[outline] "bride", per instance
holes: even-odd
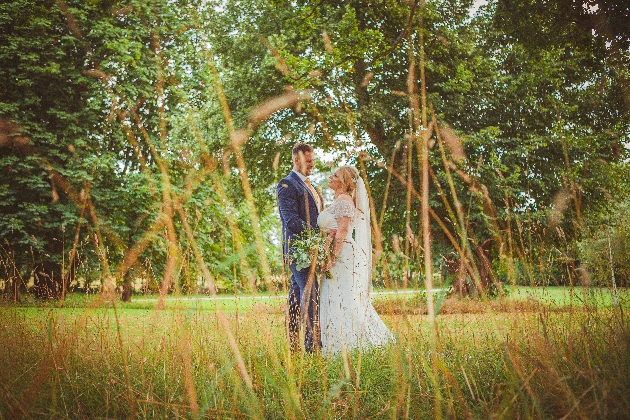
[[[365,185],[356,168],[351,166],[341,166],[330,176],[328,185],[335,193],[335,201],[319,215],[317,221],[321,230],[328,231],[333,242],[332,254],[322,268],[323,271],[330,271],[331,276],[323,276],[320,288],[320,322],[322,351],[324,355],[336,354],[342,350],[363,349],[381,346],[394,341],[394,337],[379,317],[371,303],[370,292],[371,286],[372,258],[369,202]]]

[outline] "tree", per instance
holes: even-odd
[[[79,223],[79,210],[82,205],[79,191],[86,189],[92,168],[84,164],[84,159],[92,161],[93,145],[86,134],[98,118],[98,111],[88,103],[98,90],[97,84],[81,73],[80,67],[85,59],[76,40],[65,33],[66,24],[52,2],[30,1],[12,1],[3,3],[0,9],[2,24],[0,43],[0,82],[2,86],[0,101],[0,114],[3,120],[5,140],[0,151],[2,197],[0,230],[5,252],[10,253],[12,261],[21,271],[21,277],[34,275],[39,296],[60,295],[65,287],[60,277],[67,276],[61,268],[63,250],[74,226]],[[74,180],[74,184],[67,183],[68,178]]]
[[[185,272],[187,289],[196,287],[196,279],[191,278],[191,265],[203,272],[207,284],[212,282],[207,265],[216,268],[224,286],[239,287],[260,276],[269,281],[266,245],[256,215],[256,205],[271,207],[273,199],[263,191],[274,175],[268,171],[248,171],[246,161],[263,165],[262,154],[251,149],[242,150],[233,140],[270,115],[250,115],[254,102],[246,109],[223,107],[224,85],[233,81],[220,74],[207,51],[207,40],[197,23],[214,10],[192,1],[179,4],[132,2],[121,8],[116,2],[14,2],[3,6],[6,38],[2,66],[5,85],[2,114],[7,136],[3,144],[3,165],[15,171],[3,180],[3,195],[10,198],[3,209],[3,237],[10,241],[6,251],[16,256],[15,265],[27,273],[31,239],[41,246],[42,260],[57,262],[47,270],[54,290],[66,290],[58,280],[68,264],[66,243],[55,239],[56,248],[44,250],[42,238],[60,233],[59,216],[49,211],[63,201],[69,231],[74,235],[73,260],[82,234],[91,240],[86,261],[93,267],[97,260],[102,273],[104,283],[125,279],[125,290],[129,292],[129,272],[145,257],[161,276],[163,294],[176,284],[180,272]],[[41,205],[28,207],[28,214],[16,199],[19,185],[12,180],[22,180],[33,192],[32,199]],[[37,231],[25,225],[25,220],[35,218],[35,210],[50,216],[50,224]],[[52,80],[40,64],[44,61],[60,75]],[[29,156],[31,167],[16,166],[21,154]],[[256,247],[243,246],[243,235],[254,236]],[[54,142],[39,141],[37,129]],[[60,115],[65,117],[65,125],[54,122]],[[37,177],[50,179],[48,189]],[[30,114],[10,111],[34,108]],[[270,150],[266,168],[276,155]],[[48,204],[51,188],[56,201]],[[28,67],[19,60],[31,60]],[[27,172],[32,167],[40,173]],[[29,139],[25,145],[18,139]],[[9,235],[17,235],[23,243]]]
[[[367,6],[361,1],[220,2],[143,3],[39,1],[16,0],[1,6],[0,77],[3,86],[0,107],[5,136],[0,144],[2,215],[0,226],[6,249],[26,277],[38,260],[55,263],[45,271],[54,280],[73,272],[67,260],[100,267],[105,277],[129,285],[134,271],[145,272],[142,261],[149,261],[161,279],[163,294],[180,283],[193,290],[199,276],[229,287],[250,287],[250,279],[270,279],[268,252],[275,249],[262,227],[269,226],[275,200],[268,188],[289,166],[291,144],[299,139],[347,158],[363,169],[374,197],[377,245],[397,254],[396,237],[403,238],[404,272],[419,270],[422,255],[419,212],[422,182],[431,177],[429,197],[433,244],[460,265],[461,282],[467,277],[486,289],[497,280],[495,267],[521,259],[531,266],[537,246],[559,248],[568,257],[574,254],[586,219],[609,204],[609,197],[626,194],[624,178],[628,121],[624,96],[624,69],[617,64],[627,58],[623,29],[611,15],[619,3],[600,3],[596,13],[570,4],[491,3],[474,16],[469,15],[470,1],[399,2],[380,0]],[[594,28],[595,34],[576,31],[574,23],[594,14],[610,18],[612,31]],[[430,143],[428,175],[421,176],[421,143]],[[542,46],[532,40],[539,28],[551,35]],[[63,294],[67,283],[54,281],[46,286]],[[29,191],[27,200],[16,199],[22,191]]]
[[[512,9],[492,3],[473,18],[468,15],[469,2],[430,2],[423,14],[426,58],[426,87],[429,102],[435,108],[438,125],[446,131],[449,125],[460,135],[467,158],[452,171],[451,182],[445,167],[455,161],[448,152],[444,161],[436,148],[431,153],[435,179],[442,187],[453,181],[456,194],[448,199],[471,204],[459,234],[434,225],[436,238],[452,243],[459,236],[475,244],[467,258],[477,259],[476,266],[487,273],[484,285],[496,280],[490,271],[508,247],[506,240],[517,238],[519,222],[538,223],[546,218],[558,197],[569,191],[574,205],[562,228],[567,236],[577,239],[583,211],[606,204],[605,196],[619,186],[610,175],[610,163],[618,160],[625,151],[618,144],[627,126],[618,87],[597,43],[581,35],[583,41],[578,50],[570,43],[550,42],[541,46],[509,34],[521,31],[536,34],[537,18],[546,16],[545,6],[529,20],[523,8]],[[258,9],[246,18],[232,20],[231,32],[245,38],[249,27],[265,42],[286,82],[300,89],[311,89],[313,99],[301,115],[287,115],[269,129],[300,137],[312,132],[312,140],[324,148],[337,148],[336,139],[351,138],[350,146],[366,150],[374,161],[388,162],[394,154],[392,169],[398,170],[402,183],[387,183],[388,173],[374,164],[367,163],[376,201],[384,201],[389,193],[388,209],[394,217],[383,219],[385,236],[408,231],[405,224],[417,231],[416,216],[404,218],[399,215],[414,213],[416,205],[405,204],[407,178],[419,186],[418,168],[405,136],[409,129],[409,101],[406,82],[412,57],[419,63],[417,5],[404,6],[384,1],[366,8],[357,2],[344,3],[332,2],[277,4],[272,16],[266,8]],[[452,205],[442,200],[437,184],[431,199],[436,221],[457,218]],[[529,223],[527,229],[544,244],[557,244],[560,237],[537,231]],[[546,31],[563,34],[560,19],[550,22]],[[278,32],[273,23],[276,15],[288,23]],[[532,251],[521,245],[519,258]],[[418,70],[414,85],[421,86]],[[276,83],[264,77],[267,87]]]

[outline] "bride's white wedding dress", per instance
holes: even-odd
[[[322,353],[327,356],[338,353],[344,348],[348,350],[378,347],[394,341],[394,337],[380,318],[371,303],[370,293],[371,285],[371,242],[369,226],[369,209],[363,181],[359,179],[357,187],[357,207],[347,200],[337,199],[318,216],[318,224],[322,230],[337,229],[337,217],[351,217],[350,225],[342,249],[330,271],[332,278],[322,278],[320,282],[320,318]]]

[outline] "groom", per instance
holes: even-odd
[[[284,260],[290,263],[290,242],[297,236],[307,229],[318,230],[317,217],[323,206],[323,198],[311,184],[308,178],[314,166],[313,148],[308,144],[299,143],[294,146],[292,153],[293,169],[288,176],[281,180],[277,186],[277,199],[282,226],[282,238]],[[289,310],[288,317],[288,334],[291,351],[296,352],[299,347],[299,340],[300,318],[303,319],[305,330],[304,346],[307,352],[319,351],[320,341],[317,325],[318,321],[318,283],[314,273],[309,277],[309,268],[298,271],[294,263],[289,264],[291,272],[291,282],[288,299]]]

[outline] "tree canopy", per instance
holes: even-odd
[[[552,250],[560,256],[564,272],[553,274],[554,281],[572,281],[582,242],[592,227],[606,222],[601,216],[628,198],[630,121],[628,5],[620,1],[574,2],[491,1],[472,14],[472,0],[398,1],[202,1],[152,2],[13,0],[0,4],[0,225],[2,278],[22,288],[32,276],[41,296],[62,296],[78,278],[129,288],[139,278],[145,290],[233,288],[280,287],[283,280],[272,185],[290,168],[290,149],[299,140],[333,156],[332,166],[346,160],[360,167],[373,196],[378,269],[384,282],[410,281],[422,270],[421,187],[422,138],[428,141],[433,262],[456,271],[458,291],[467,292],[504,281],[542,281],[534,266]]]

